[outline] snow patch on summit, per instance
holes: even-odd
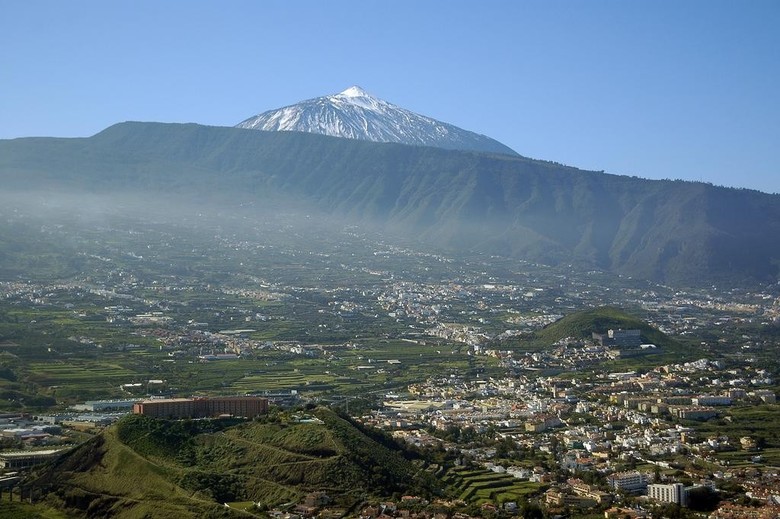
[[[308,100],[275,110],[265,112],[239,123],[236,127],[269,131],[295,131],[316,133],[337,137],[383,142],[392,142],[405,144],[516,155],[510,148],[490,138],[410,111],[373,96],[358,86],[352,86],[339,93]]]
[[[346,97],[372,97],[367,92],[360,87],[355,85],[336,95]]]

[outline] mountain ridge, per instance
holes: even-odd
[[[306,100],[253,116],[236,125],[237,128],[270,131],[297,131],[376,142],[394,142],[404,144],[517,155],[516,151],[493,139],[410,111],[373,96],[358,86],[353,86],[339,93]]]
[[[355,222],[374,223],[390,233],[398,232],[433,247],[515,257],[546,264],[573,264],[661,282],[693,284],[716,283],[777,283],[780,260],[780,243],[767,237],[780,235],[780,195],[680,181],[648,180],[589,171],[521,157],[335,138],[307,133],[250,131],[232,128],[156,123],[119,123],[89,138],[71,139],[35,138],[0,142],[0,178],[7,190],[44,188],[110,192],[147,189],[170,194],[194,193],[201,197],[218,195],[243,200],[282,196],[297,199],[307,211],[317,210]]]

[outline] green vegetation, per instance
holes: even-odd
[[[258,502],[270,506],[301,499],[306,492],[325,489],[347,507],[368,495],[382,496],[395,492],[430,493],[433,489],[425,471],[404,456],[410,456],[389,438],[372,432],[380,442],[368,436],[348,420],[325,408],[312,410],[316,423],[299,422],[295,417],[278,414],[265,420],[241,423],[217,420],[177,421],[156,420],[141,416],[128,416],[113,427],[79,447],[39,474],[32,484],[57,489],[52,499],[71,510],[101,510],[117,517],[164,517],[174,515],[184,517],[205,513],[224,502]]]
[[[536,333],[536,338],[550,344],[566,338],[583,339],[591,339],[592,333],[605,333],[610,329],[639,329],[644,342],[656,344],[661,347],[676,346],[675,342],[640,319],[614,307],[605,306],[596,308],[584,310],[572,313]]]
[[[780,449],[780,404],[764,404],[766,405],[749,406],[743,407],[739,406],[729,407],[723,411],[724,416],[720,418],[701,423],[696,421],[694,425],[698,433],[708,436],[728,436],[735,444],[742,437],[751,437],[756,440],[759,447],[764,448]],[[735,457],[733,453],[722,453],[725,459]],[[777,458],[776,452],[772,451],[767,453],[767,457]],[[746,459],[749,453],[744,452],[736,457]],[[762,453],[753,453],[753,455]]]
[[[17,501],[0,501],[0,517],[7,519],[66,519],[68,516],[61,511],[50,507],[43,503],[33,504]]]
[[[527,500],[530,496],[537,495],[544,491],[545,487],[541,484],[517,480],[513,476],[480,469],[476,470],[456,467],[450,470],[444,475],[443,480],[449,484],[458,495],[458,498],[469,503],[482,504],[487,502],[500,504],[508,501],[521,502]]]

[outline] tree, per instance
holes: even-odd
[[[703,487],[695,487],[688,491],[688,506],[691,510],[698,511],[712,511],[716,509],[719,502],[719,498],[717,494],[709,488],[701,486]]]
[[[520,508],[520,516],[524,519],[544,519],[544,514],[542,509],[539,504],[529,501],[525,501]]]

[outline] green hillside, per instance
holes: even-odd
[[[367,496],[384,496],[397,492],[425,492],[417,475],[420,470],[391,443],[384,445],[367,436],[352,424],[328,409],[318,408],[302,420],[288,418],[240,423],[207,420],[189,421],[167,421],[132,415],[75,450],[38,475],[33,484],[51,491],[48,502],[73,512],[94,517],[141,518],[170,517],[247,516],[245,512],[224,508],[224,502],[255,502],[269,506],[299,501],[310,491],[327,491],[337,506],[348,508]]]
[[[614,307],[605,306],[596,308],[584,310],[570,314],[544,328],[536,333],[536,338],[548,344],[570,337],[577,339],[590,339],[593,333],[604,333],[610,329],[639,329],[644,343],[651,343],[663,348],[679,347],[678,343],[658,330],[652,327],[640,319]]]

